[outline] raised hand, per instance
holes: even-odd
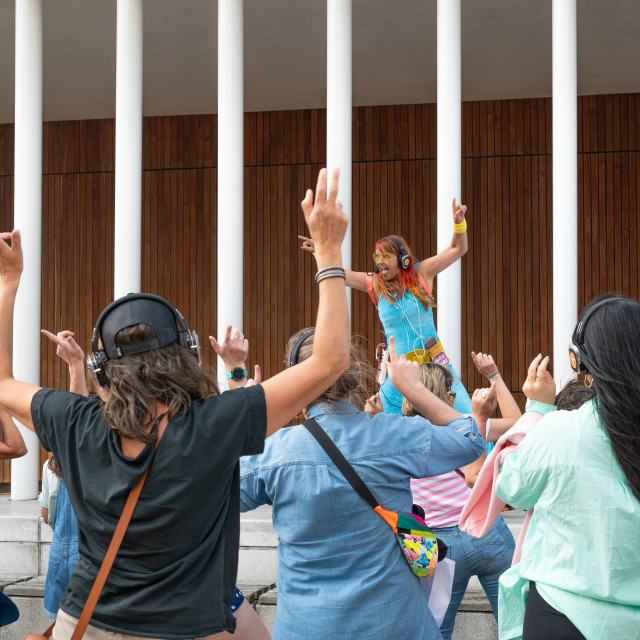
[[[298,238],[303,241],[301,246],[301,250],[313,253],[315,250],[314,243],[313,239],[302,235],[298,235]]]
[[[532,400],[536,400],[548,404],[555,404],[556,388],[555,382],[551,374],[547,369],[549,362],[548,355],[544,359],[540,353],[531,363],[528,370],[527,378],[522,389],[526,397]]]
[[[471,356],[478,371],[487,378],[499,372],[498,368],[495,364],[493,358],[490,354],[487,354],[471,352]]]
[[[485,421],[495,412],[497,405],[496,383],[492,382],[489,389],[476,389],[473,394],[472,399],[472,412],[473,416],[480,420]]]
[[[329,261],[334,260],[339,253],[341,243],[344,238],[348,224],[348,218],[342,209],[342,205],[337,199],[339,183],[339,169],[333,169],[329,191],[327,196],[327,170],[323,169],[319,172],[315,196],[312,190],[307,190],[305,198],[301,204],[316,254],[316,258],[319,269],[325,266],[322,254],[327,251],[331,254],[326,256]]]
[[[21,244],[21,237],[18,229],[11,232],[4,232],[0,233],[0,284],[4,285],[7,284],[18,285],[23,268],[23,254]]]
[[[384,411],[383,406],[378,393],[376,393],[365,401],[364,411],[372,417],[375,415]]]
[[[82,366],[84,362],[84,352],[74,339],[74,332],[67,330],[61,331],[54,335],[54,334],[42,328],[41,333],[45,336],[52,342],[57,345],[56,354],[59,357],[70,366],[78,363]]]
[[[455,223],[459,223],[463,221],[465,217],[467,210],[466,205],[462,204],[456,204],[456,200],[454,196],[452,203],[452,207],[453,217]]]
[[[407,395],[406,391],[417,386],[424,388],[421,379],[419,365],[417,362],[408,360],[405,355],[398,357],[395,345],[395,337],[389,336],[389,360],[387,364],[387,371],[393,385],[402,395]]]
[[[221,343],[217,341],[215,337],[209,336],[210,343],[214,350],[221,358],[227,368],[243,367],[248,354],[249,342],[238,328],[229,325],[226,329],[224,338]]]
[[[260,365],[254,365],[254,377],[247,380],[245,386],[248,387],[258,385],[262,382]]]

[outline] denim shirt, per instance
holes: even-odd
[[[267,439],[263,454],[241,458],[241,510],[246,511],[264,504],[273,505],[273,525],[279,536],[278,604],[273,639],[307,640],[358,636],[370,638],[403,637],[419,640],[442,637],[426,605],[420,583],[408,567],[390,527],[354,491],[303,424],[280,430]],[[446,427],[433,426],[420,417],[406,418],[397,415],[379,414],[371,418],[346,402],[311,407],[307,415],[316,419],[385,509],[411,512],[412,502],[410,479],[437,475],[469,463],[481,455],[484,443],[471,417],[452,420]]]

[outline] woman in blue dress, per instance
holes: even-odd
[[[394,336],[398,353],[419,361],[433,361],[448,366],[455,380],[451,391],[455,394],[454,408],[461,413],[471,413],[471,402],[467,392],[450,362],[439,339],[434,322],[432,308],[435,304],[432,290],[435,277],[462,257],[468,251],[467,227],[465,216],[467,207],[457,203],[454,197],[452,204],[453,220],[453,237],[450,245],[434,256],[418,262],[413,255],[406,241],[399,235],[386,236],[377,241],[373,255],[375,273],[346,271],[346,285],[355,289],[367,291],[375,304],[387,338]],[[393,386],[387,376],[381,383],[379,398],[386,413],[402,413],[402,396]],[[302,241],[302,250],[313,252],[314,246],[310,238],[299,236]]]

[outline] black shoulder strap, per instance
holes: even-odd
[[[315,419],[311,418],[306,421],[304,425],[322,447],[358,495],[362,498],[374,509],[379,506],[378,502],[359,476],[340,451]]]

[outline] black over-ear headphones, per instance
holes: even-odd
[[[584,345],[584,334],[587,323],[597,309],[612,301],[620,300],[625,298],[610,297],[595,303],[579,321],[573,333],[572,342],[569,346],[569,358],[572,369],[576,373],[589,374],[589,355],[586,351]]]
[[[383,240],[387,239],[393,241],[399,250],[399,254],[397,258],[400,269],[405,270],[409,268],[411,260],[411,256],[407,254],[402,244],[395,238],[391,236],[387,236],[381,239]],[[374,273],[379,273],[379,269],[376,262],[374,265]]]
[[[109,360],[168,346],[175,343],[188,350],[200,361],[200,347],[197,334],[191,331],[186,321],[179,311],[162,298],[151,294],[133,293],[118,299],[105,308],[99,317],[93,332],[91,344],[92,353],[87,357],[87,368],[100,387],[109,386],[109,379],[105,369]],[[122,330],[140,323],[148,324],[156,331],[157,337],[153,339],[119,347],[115,343],[116,335]]]
[[[309,338],[314,335],[315,331],[313,330],[305,334],[298,339],[292,348],[289,360],[289,367],[291,367],[298,363],[298,354],[300,349],[305,341]]]
[[[454,382],[452,374],[448,367],[439,363],[434,362],[430,362],[426,365],[438,368],[442,372],[445,379],[445,384],[447,393],[451,392],[452,387]]]

